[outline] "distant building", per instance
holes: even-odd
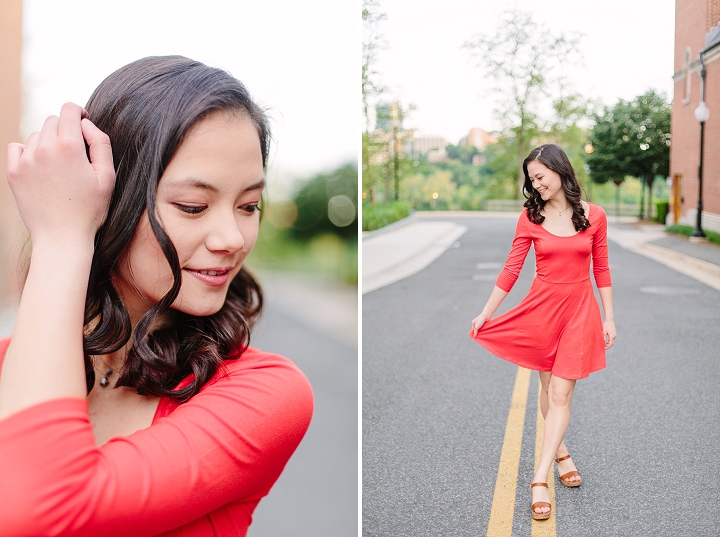
[[[497,142],[497,138],[481,128],[472,128],[468,134],[459,141],[459,145],[468,145],[473,146],[482,151],[490,144]]]
[[[445,157],[445,147],[449,144],[445,138],[438,136],[415,135],[414,132],[411,137],[406,138],[404,147],[406,155],[410,156],[414,158],[420,155],[428,155],[431,151],[436,151],[436,157],[438,161]]]
[[[706,73],[705,101],[710,114],[704,128],[703,197],[702,225],[706,229],[720,231],[720,150],[720,93],[720,0],[676,0],[675,23],[674,76],[674,93],[671,125],[672,141],[670,157],[670,172],[672,184],[670,221],[695,225],[699,190],[698,169],[700,162],[700,125],[695,116],[695,111],[701,100],[701,67],[704,62]]]
[[[445,159],[447,157],[447,153],[445,147],[441,147],[439,148],[435,148],[428,151],[427,156],[429,162],[438,162]]]

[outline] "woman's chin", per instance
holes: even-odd
[[[224,301],[221,303],[210,302],[202,304],[191,304],[185,301],[178,304],[173,304],[172,308],[188,315],[199,317],[204,317],[214,315],[222,308]]]

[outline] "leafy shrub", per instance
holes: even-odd
[[[666,220],[667,215],[669,211],[669,201],[659,201],[655,203],[656,207],[656,214],[653,219],[655,221],[664,224]]]
[[[680,224],[676,224],[671,226],[666,227],[666,232],[686,236],[688,237],[691,236],[695,228],[692,226]],[[711,242],[720,245],[720,233],[715,232],[703,229],[703,231],[705,234],[709,242]]]
[[[408,216],[411,210],[411,206],[408,202],[402,201],[397,201],[387,204],[363,204],[362,213],[362,227],[363,231],[371,231],[383,227]]]

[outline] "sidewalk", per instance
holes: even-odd
[[[455,243],[468,229],[452,221],[459,218],[478,217],[498,217],[517,218],[517,213],[463,212],[439,212],[415,213],[410,217],[365,235],[362,242],[363,254],[363,269],[362,294],[367,293],[405,278],[425,268]],[[692,243],[681,236],[666,233],[661,224],[640,224],[636,218],[624,217],[617,219],[609,215],[608,238],[622,247],[654,260],[710,286],[720,291],[720,247],[710,243]]]
[[[367,234],[362,241],[362,295],[415,274],[429,265],[450,247],[467,231],[467,227],[445,220],[425,221],[415,213],[409,217],[384,228]]]
[[[710,243],[691,243],[687,238],[677,235],[666,233],[662,224],[641,224],[636,221],[615,223],[609,218],[609,225],[608,238],[624,248],[654,260],[720,291],[720,247]]]

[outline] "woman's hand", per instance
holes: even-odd
[[[486,314],[483,312],[472,321],[472,327],[473,337],[475,337],[480,328],[484,325],[484,323],[490,320],[491,316]]]
[[[617,335],[616,329],[613,320],[605,320],[603,324],[603,331],[604,347],[607,351],[613,345]]]
[[[52,116],[47,118],[41,131],[31,134],[26,144],[10,143],[7,149],[7,178],[21,215],[30,233],[34,244],[44,241],[73,240],[92,241],[96,232],[105,219],[115,179],[112,152],[109,138],[86,118],[87,112],[80,106],[67,102],[61,109],[60,117]],[[85,140],[89,147],[90,161],[86,153]]]

